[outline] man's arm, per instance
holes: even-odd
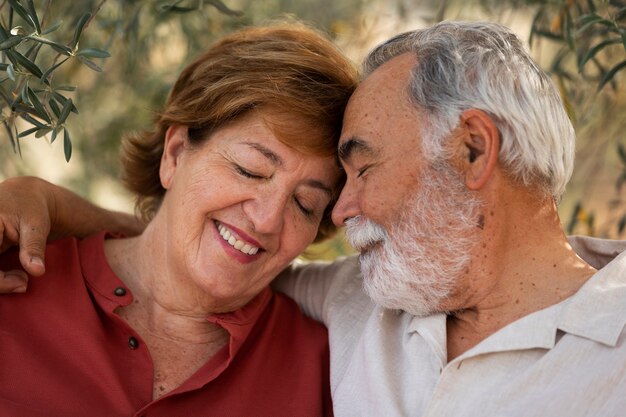
[[[135,235],[141,232],[144,226],[138,219],[129,214],[106,210],[96,206],[68,190],[35,177],[18,177],[5,180],[0,185],[0,252],[19,243],[21,264],[29,275],[40,276],[45,272],[44,261],[45,246],[49,235],[55,238],[69,235],[83,237],[104,229],[129,235]],[[0,292],[25,291],[27,276],[23,271],[0,271]]]
[[[296,261],[280,274],[278,278],[272,283],[272,287],[276,290],[284,293],[295,300],[306,315],[329,326],[330,320],[330,311],[335,302],[342,299],[346,290],[356,282],[357,286],[361,285],[358,261],[355,255],[330,262],[317,262],[307,263]]]

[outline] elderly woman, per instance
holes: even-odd
[[[293,302],[267,288],[276,275],[311,243],[331,233],[330,209],[342,181],[335,154],[344,106],[357,81],[354,68],[331,43],[313,31],[293,24],[267,28],[247,29],[221,40],[182,72],[153,131],[126,138],[123,145],[124,183],[138,195],[138,207],[148,223],[144,232],[136,238],[119,238],[103,233],[79,241],[71,238],[47,245],[45,277],[32,281],[27,294],[2,299],[0,306],[0,357],[5,358],[0,373],[0,415],[29,416],[183,416],[310,416],[332,414],[328,386],[328,347],[324,328],[302,316]],[[0,256],[0,271],[19,268],[17,250]]]

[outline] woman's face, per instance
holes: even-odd
[[[335,157],[317,157],[303,154],[281,143],[264,122],[263,115],[258,112],[253,112],[215,132],[200,145],[191,146],[187,139],[187,128],[180,126],[171,127],[168,131],[161,169],[161,180],[167,190],[157,217],[165,215],[166,233],[165,242],[168,267],[180,284],[196,286],[212,301],[216,301],[221,311],[231,311],[244,305],[270,283],[281,270],[314,240],[321,220],[339,178],[339,171]]]

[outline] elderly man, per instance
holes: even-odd
[[[581,239],[573,241],[584,260],[572,249],[561,228],[555,202],[559,200],[572,171],[574,155],[574,132],[556,90],[509,30],[493,23],[446,23],[399,35],[375,49],[366,60],[364,79],[347,106],[339,152],[348,180],[333,213],[334,222],[346,225],[348,238],[361,255],[325,265],[293,266],[280,286],[297,300],[308,313],[325,322],[330,332],[333,399],[337,416],[619,416],[626,407],[626,348],[624,338],[626,319],[626,255],[618,255],[626,246],[621,242]],[[106,216],[91,207],[93,225]],[[86,204],[69,198],[66,204]],[[24,250],[25,263],[32,257]]]

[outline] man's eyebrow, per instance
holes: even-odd
[[[256,150],[269,160],[273,165],[277,166],[281,166],[284,164],[283,160],[280,156],[270,149],[266,147],[261,144],[253,142],[244,142],[244,144]]]
[[[369,145],[364,141],[356,137],[352,137],[346,141],[339,146],[338,151],[338,156],[341,161],[348,162],[353,157],[355,153],[358,154],[370,156],[376,154],[376,151]]]

